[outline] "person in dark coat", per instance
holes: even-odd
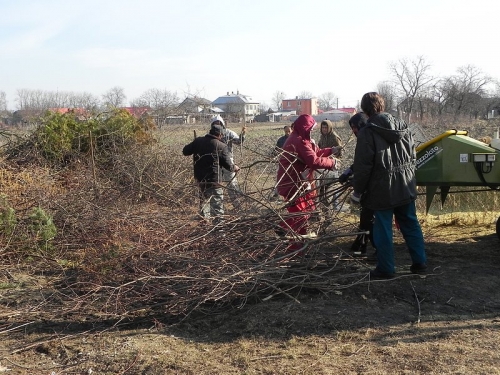
[[[227,145],[221,141],[223,134],[223,127],[220,125],[212,125],[209,133],[202,137],[198,137],[192,142],[185,146],[182,151],[185,156],[194,155],[194,175],[200,190],[200,215],[206,220],[213,218],[219,222],[224,214],[223,203],[223,188],[220,184],[221,178],[221,167],[232,172],[237,172],[240,168],[233,163],[229,150]]]
[[[373,240],[373,221],[374,211],[365,206],[360,206],[360,215],[359,226],[358,228],[360,232],[367,232],[370,234],[359,234],[351,245],[351,250],[354,256],[361,256],[366,254],[368,239],[376,252],[376,247]],[[349,125],[353,133],[356,137],[360,130],[366,126],[368,117],[365,113],[359,112],[351,117],[349,120]],[[340,183],[346,183],[353,174],[354,172],[354,166],[352,165],[340,175],[339,180]]]
[[[276,143],[275,152],[276,156],[279,152],[281,152],[285,143],[289,136],[292,131],[291,127],[287,125],[285,125],[283,129],[284,133],[284,135],[279,138]]]
[[[374,91],[363,95],[361,102],[361,108],[368,117],[367,125],[359,131],[355,151],[354,164],[353,191],[351,199],[374,211],[373,237],[377,250],[377,267],[369,273],[372,278],[394,278],[395,271],[393,241],[393,217],[395,217],[409,251],[412,261],[410,271],[414,273],[422,273],[427,269],[425,246],[422,231],[417,218],[415,201],[417,196],[415,171],[416,161],[416,152],[412,134],[407,124],[402,120],[390,114],[385,112],[385,103],[383,97]]]

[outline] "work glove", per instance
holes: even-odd
[[[330,148],[332,149],[332,155],[335,155],[336,156],[340,154],[343,148],[340,146],[334,146]]]
[[[350,196],[350,199],[353,204],[358,205],[360,204],[361,196],[362,195],[353,191]]]
[[[343,184],[348,181],[349,177],[352,176],[353,172],[351,168],[347,168],[339,177],[339,182]]]
[[[333,164],[331,170],[339,170],[341,166],[340,160],[336,158],[333,158]]]

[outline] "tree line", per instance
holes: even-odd
[[[441,77],[432,75],[431,66],[422,55],[412,59],[402,59],[389,63],[389,78],[380,82],[377,86],[377,91],[386,99],[386,108],[395,112],[408,121],[420,121],[425,118],[437,119],[442,118],[488,118],[493,111],[500,111],[500,82],[482,72],[479,68],[471,65],[459,67],[453,75]],[[122,87],[114,87],[100,96],[85,92],[81,93],[22,89],[17,90],[15,100],[18,110],[39,112],[52,108],[81,108],[92,111],[108,107],[116,108],[125,106],[127,98]],[[181,101],[177,93],[163,89],[150,89],[128,103],[132,107],[149,107],[154,114],[161,116],[175,114]],[[324,111],[338,106],[338,97],[332,90],[318,96],[318,107]],[[271,99],[274,110],[281,110],[282,102],[288,96],[278,89],[273,94]],[[0,115],[4,118],[9,116],[5,92],[0,91]],[[301,91],[296,98],[311,98],[315,96],[308,91]],[[261,103],[260,108],[262,112],[269,110],[266,103]],[[187,95],[195,99],[197,95]]]

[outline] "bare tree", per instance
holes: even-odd
[[[0,91],[0,113],[8,111],[7,110],[7,105],[6,94],[4,91]]]
[[[377,85],[377,92],[384,98],[386,110],[390,111],[393,110],[397,110],[397,92],[396,88],[394,84],[390,82],[385,81],[381,82]]]
[[[112,108],[118,108],[124,106],[126,98],[126,96],[123,88],[116,86],[115,86],[102,95],[103,102],[105,106]]]
[[[311,92],[307,91],[303,91],[298,95],[298,99],[309,99],[313,97],[313,94]]]
[[[84,93],[80,93],[72,94],[69,98],[69,107],[76,108],[82,108],[93,112],[97,111],[100,105],[100,102],[98,97],[92,94],[87,92],[82,92]]]
[[[283,109],[282,106],[283,101],[286,97],[285,93],[281,91],[277,90],[279,91],[275,91],[272,98],[272,103],[276,109],[277,111],[281,111]]]
[[[450,86],[453,103],[456,117],[462,114],[468,114],[473,117],[477,118],[479,114],[482,100],[481,99],[487,95],[486,86],[493,82],[491,78],[483,73],[481,70],[471,65],[468,65],[457,69],[458,74],[450,78],[451,85]]]
[[[166,90],[154,89],[148,89],[138,98],[131,102],[132,106],[139,107],[148,107],[152,109],[151,113],[156,119],[157,126],[160,127],[167,123],[167,117],[175,113],[180,101],[177,93]]]
[[[268,103],[264,102],[260,102],[259,105],[259,113],[271,113],[272,110]]]
[[[318,106],[320,109],[325,111],[331,109],[338,106],[336,104],[338,97],[332,92],[326,92],[322,94],[321,95],[318,100]]]
[[[410,121],[415,101],[418,95],[420,95],[427,85],[431,84],[434,79],[429,73],[431,67],[425,60],[423,56],[419,56],[414,60],[403,59],[390,64],[390,70],[398,89],[400,92],[400,101],[399,105],[404,113],[403,116],[408,122]]]

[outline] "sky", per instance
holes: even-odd
[[[364,93],[376,90],[378,83],[392,80],[389,65],[402,59],[413,60],[422,56],[431,67],[430,74],[443,77],[455,74],[459,67],[472,65],[495,79],[500,79],[500,50],[498,46],[500,2],[496,0],[457,1],[453,0],[421,0],[417,1],[369,0],[250,0],[0,0],[0,91],[5,91],[9,109],[16,109],[16,92],[20,89],[90,93],[100,97],[113,87],[122,87],[129,103],[150,89],[169,90],[182,98],[195,95],[212,101],[228,92],[239,92],[271,106],[275,92],[283,92],[286,98],[293,98],[305,91],[317,97],[332,91],[338,98],[339,107],[355,107]]]

